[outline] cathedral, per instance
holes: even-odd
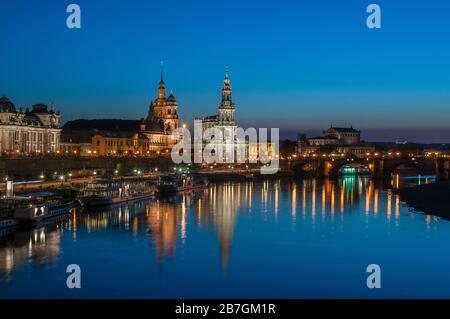
[[[223,157],[225,162],[235,157],[231,154],[235,152],[237,143],[236,138],[236,134],[237,126],[235,120],[235,106],[232,100],[232,88],[231,86],[227,67],[221,91],[221,100],[218,107],[218,114],[216,115],[200,118],[203,132],[210,128],[214,128],[221,131],[223,139],[222,146],[224,151],[224,155]]]
[[[60,137],[60,114],[56,111],[52,102],[49,110],[47,105],[41,104],[33,105],[32,110],[17,109],[15,105],[5,96],[0,98],[0,154],[40,154],[55,153],[59,151]]]
[[[91,154],[97,156],[121,156],[126,155],[149,156],[169,155],[171,149],[178,141],[178,137],[172,132],[179,127],[178,106],[177,101],[172,91],[167,97],[163,73],[162,68],[156,99],[151,101],[150,103],[147,117],[137,121],[138,127],[134,127],[134,121],[122,121],[125,127],[118,129],[122,125],[117,122],[115,131],[100,128],[98,123],[94,126],[88,128],[95,131],[95,135],[92,136],[92,145]],[[107,122],[105,126],[109,126]]]
[[[177,100],[172,91],[170,91],[170,95],[166,98],[166,92],[165,83],[163,77],[163,71],[161,68],[161,74],[158,88],[157,97],[155,100],[150,102],[150,104],[147,118],[141,121],[140,129],[142,134],[146,136],[148,140],[148,145],[154,149],[149,149],[149,151],[159,151],[163,148],[167,150],[172,148],[177,142],[176,137],[171,133],[179,127],[179,120],[177,108],[178,108]]]
[[[161,76],[158,89],[157,98],[153,101],[150,102],[149,110],[148,115],[144,123],[146,125],[150,128],[151,127],[168,134],[171,134],[176,128],[177,130],[179,124],[178,119],[177,107],[178,107],[176,99],[171,90],[169,97],[166,98],[166,94],[165,83],[163,77],[163,72],[161,69]]]
[[[221,90],[221,99],[218,107],[218,111],[217,115],[200,118],[203,133],[210,128],[214,128],[220,130],[222,135],[222,142],[209,141],[208,139],[203,139],[203,147],[208,144],[212,146],[216,150],[221,147],[223,151],[222,162],[227,163],[237,162],[238,148],[245,151],[245,161],[255,163],[261,160],[262,157],[270,159],[276,155],[275,146],[273,142],[264,141],[263,143],[256,141],[251,141],[244,139],[239,139],[237,132],[238,127],[235,116],[235,105],[232,98],[232,89],[229,76],[228,68],[227,66]]]

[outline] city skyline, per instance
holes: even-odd
[[[165,60],[165,78],[179,100],[181,119],[188,121],[214,112],[220,100],[219,92],[225,67],[229,65],[236,106],[236,118],[242,126],[280,127],[282,138],[295,138],[297,133],[304,132],[314,135],[330,125],[356,127],[364,132],[363,138],[370,141],[393,141],[401,139],[417,142],[449,143],[450,131],[446,120],[450,114],[450,97],[448,93],[450,64],[446,57],[450,51],[445,31],[450,23],[441,9],[408,5],[407,1],[392,3],[378,1],[383,10],[383,29],[371,31],[365,27],[366,3],[358,2],[351,4],[322,1],[316,4],[298,4],[285,1],[276,7],[270,3],[221,5],[217,3],[195,2],[189,6],[176,1],[173,8],[160,3],[139,3],[134,9],[120,1],[112,1],[105,6],[85,1],[77,1],[82,10],[82,29],[70,31],[65,25],[65,4],[39,3],[24,0],[4,3],[0,21],[3,40],[9,47],[1,53],[0,95],[6,94],[18,107],[29,107],[33,104],[53,101],[62,114],[62,122],[79,118],[116,118],[137,119],[145,117],[149,103],[156,90],[161,59]],[[32,15],[38,8],[40,13],[39,19]],[[406,16],[416,23],[405,23]],[[448,7],[448,3],[441,3],[441,8]],[[201,23],[208,23],[207,31]]]

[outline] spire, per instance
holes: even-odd
[[[163,61],[161,61],[160,81],[159,83],[158,92],[158,97],[156,103],[157,105],[161,105],[165,99],[166,93],[165,88],[165,84],[163,78]]]
[[[231,93],[231,89],[229,75],[229,69],[227,65],[226,67],[226,71],[224,80],[222,90],[222,92],[224,92],[226,91]]]
[[[224,89],[227,85],[228,87],[230,83],[229,76],[229,68],[230,67],[226,66],[226,71],[224,81]]]
[[[161,64],[160,67],[160,82],[164,82],[163,77],[163,65],[164,63],[162,59],[160,63]]]
[[[50,112],[54,113],[55,112],[55,108],[54,103],[52,100],[50,103]]]
[[[229,69],[227,65],[226,69],[225,76],[223,83],[221,94],[221,102],[219,106],[219,109],[234,109],[234,105],[232,101],[232,89],[230,84],[229,73]],[[228,119],[228,117],[230,115],[226,115]],[[234,115],[230,117],[234,118]]]

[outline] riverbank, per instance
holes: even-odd
[[[407,188],[397,190],[396,193],[400,196],[401,200],[405,202],[416,210],[424,212],[427,214],[438,216],[450,221],[450,181],[446,181],[444,182],[440,182]]]

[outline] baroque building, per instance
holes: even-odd
[[[367,152],[374,152],[374,147],[367,143],[361,141],[361,132],[352,127],[348,128],[337,127],[329,126],[331,127],[323,131],[323,136],[319,136],[311,138],[306,138],[306,135],[302,134],[298,137],[298,152],[302,155],[309,155],[319,153],[328,153],[349,154],[361,158],[365,157]]]
[[[224,162],[227,162],[229,159],[234,158],[234,153],[238,142],[236,139],[236,134],[237,126],[235,120],[235,105],[232,99],[232,88],[231,86],[227,67],[221,91],[221,100],[218,107],[218,113],[215,115],[205,117],[200,119],[202,128],[202,133],[212,128],[219,130],[222,136],[222,141],[220,143],[224,153],[223,156]]]
[[[63,142],[61,148],[62,154],[81,156],[144,156],[153,157],[162,155],[166,156],[170,155],[170,150],[178,141],[179,137],[171,133],[179,127],[178,106],[176,98],[172,91],[167,97],[165,83],[163,77],[163,70],[161,69],[160,79],[156,99],[151,101],[148,111],[147,117],[140,120],[122,120],[110,119],[88,120],[77,120],[66,123],[63,128],[62,138]],[[86,143],[90,143],[90,147],[86,147]]]
[[[220,131],[222,141],[214,141],[214,136],[212,142],[207,139],[203,139],[203,147],[208,144],[217,151],[221,147],[223,151],[222,162],[227,163],[235,162],[237,158],[237,148],[245,150],[245,161],[255,163],[259,161],[263,158],[271,160],[275,156],[277,156],[275,149],[275,144],[271,141],[250,141],[246,139],[240,139],[237,135],[238,126],[236,120],[235,111],[236,111],[232,96],[232,89],[229,76],[228,67],[227,67],[221,90],[221,99],[218,108],[218,114],[197,119],[201,122],[201,129],[203,133],[209,129],[213,128]],[[216,132],[211,133],[216,135]]]
[[[148,147],[144,149],[144,152],[150,152],[150,153],[166,151],[172,148],[178,141],[177,137],[171,133],[179,127],[178,106],[177,100],[172,91],[170,91],[170,95],[166,98],[166,92],[165,83],[163,77],[163,70],[161,69],[160,79],[156,99],[150,102],[147,119],[141,120],[140,126],[140,132],[147,140]]]
[[[5,95],[0,100],[0,150],[1,154],[40,154],[55,153],[59,151],[60,137],[60,113],[56,111],[52,102],[49,109],[47,105],[41,104],[32,105],[32,110],[26,109],[25,112],[22,108],[18,109]]]

